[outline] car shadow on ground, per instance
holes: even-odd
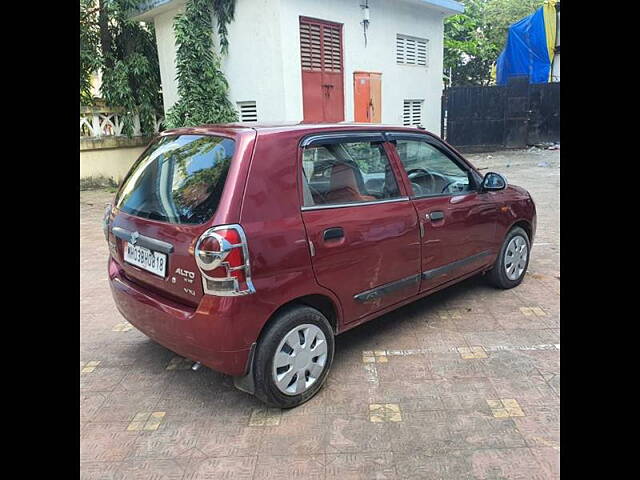
[[[251,411],[257,408],[264,408],[264,404],[256,398],[234,388],[232,378],[226,375],[204,367],[195,372],[184,366],[171,372],[165,371],[176,354],[149,339],[130,345],[136,351],[131,353],[137,358],[145,360],[131,366],[132,373],[139,375],[170,373],[170,380],[160,393],[164,398],[183,398],[185,402],[184,407],[196,411],[223,408],[231,418],[238,416],[244,418]],[[411,323],[416,321],[429,323],[436,313],[452,302],[458,301],[465,297],[483,293],[489,289],[482,276],[478,275],[395,310],[337,336],[334,363],[335,368],[361,357],[362,351],[375,349],[379,345],[383,345],[401,329],[411,327]]]
[[[428,322],[434,313],[446,308],[446,304],[458,301],[464,297],[473,296],[475,291],[482,294],[489,289],[482,275],[478,274],[459,283],[451,286],[403,306],[341,334],[336,337],[336,355],[340,355],[341,351],[345,353],[349,351],[371,349],[372,344],[383,344],[385,339],[404,324],[423,318]]]

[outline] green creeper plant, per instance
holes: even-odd
[[[228,97],[228,83],[221,69],[220,57],[214,50],[212,32],[212,11],[216,12],[221,50],[225,54],[228,46],[226,25],[233,19],[235,0],[195,0],[188,0],[183,13],[176,17],[174,27],[177,48],[176,55],[176,63],[179,99],[167,114],[166,125],[170,128],[237,121],[238,116]]]

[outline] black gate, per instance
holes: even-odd
[[[442,99],[442,127],[441,136],[454,146],[469,150],[489,150],[503,148],[522,148],[528,145],[560,141],[560,83],[529,84],[527,76],[511,78],[507,86],[492,86],[454,87],[445,90]]]

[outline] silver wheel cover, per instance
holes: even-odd
[[[527,264],[528,252],[527,241],[520,235],[516,235],[511,239],[506,248],[503,267],[508,278],[513,281],[519,279],[523,273]]]
[[[273,359],[272,378],[278,389],[286,395],[298,395],[308,390],[320,377],[326,366],[328,351],[326,337],[320,328],[311,324],[304,324],[295,327],[286,334],[278,346]]]

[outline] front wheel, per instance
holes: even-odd
[[[507,289],[515,287],[521,283],[528,268],[530,247],[530,240],[525,230],[520,227],[514,227],[507,235],[500,252],[492,269],[488,273],[487,277],[490,283],[498,288]]]
[[[334,339],[332,330],[325,316],[313,308],[304,306],[294,306],[279,313],[262,337],[257,348],[254,367],[255,395],[269,405],[281,408],[293,408],[311,399],[321,388],[329,371],[333,359],[334,349]]]

